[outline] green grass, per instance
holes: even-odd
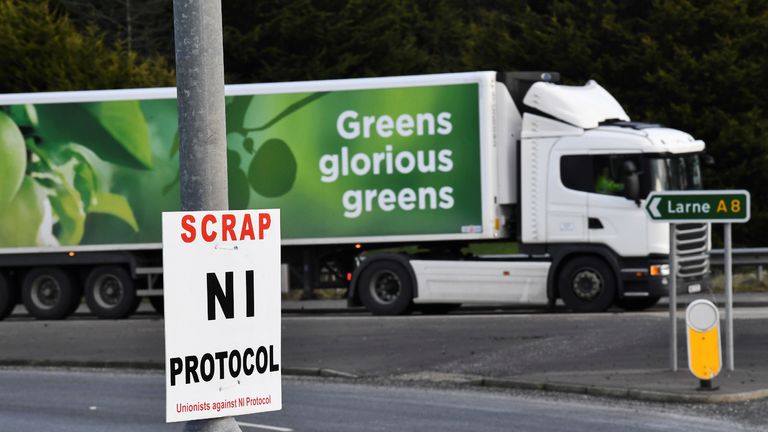
[[[756,271],[747,272],[734,272],[733,277],[733,282],[734,292],[768,292],[768,273],[766,273],[763,282],[759,281],[757,277]],[[711,281],[714,292],[724,292],[725,278],[723,273],[719,272],[713,274]]]

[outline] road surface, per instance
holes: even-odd
[[[237,417],[243,431],[315,432],[372,431],[550,431],[691,431],[756,430],[730,421],[686,413],[681,408],[659,409],[633,403],[581,397],[482,392],[350,384],[312,380],[284,379],[284,409],[279,412]],[[141,374],[125,372],[21,370],[3,369],[0,373],[0,429],[11,431],[94,431],[181,431],[183,424],[164,424],[164,376],[158,373]]]

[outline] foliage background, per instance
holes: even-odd
[[[768,0],[639,0],[626,2],[603,0],[480,0],[469,2],[457,0],[223,0],[225,67],[228,83],[283,81],[481,70],[558,70],[569,84],[595,79],[615,95],[633,119],[660,123],[689,132],[707,142],[708,152],[716,158],[716,166],[707,170],[707,188],[747,188],[752,194],[752,221],[735,227],[735,241],[740,245],[768,246],[768,158]],[[0,0],[0,92],[12,92],[172,85],[173,42],[172,0],[40,0],[26,1]]]

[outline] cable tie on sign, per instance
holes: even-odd
[[[217,243],[214,247],[214,249],[219,250],[238,250],[238,246],[237,245],[231,246],[222,245]]]

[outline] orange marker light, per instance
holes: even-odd
[[[68,254],[68,256],[73,257],[75,256],[75,252],[74,251],[70,251]]]

